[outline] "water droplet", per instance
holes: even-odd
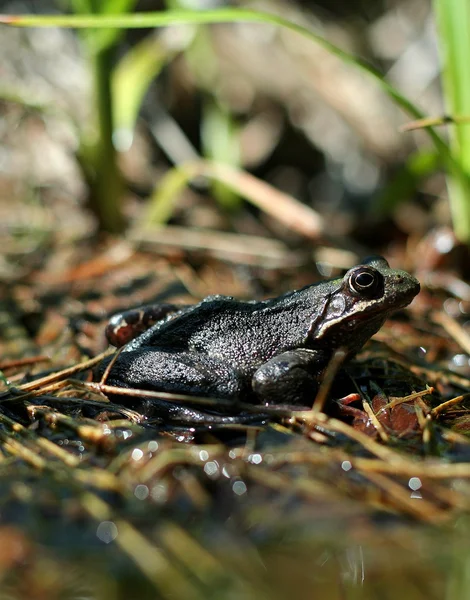
[[[157,441],[150,441],[148,444],[148,451],[151,452],[156,452],[158,449],[159,445]]]
[[[168,490],[167,485],[163,483],[159,483],[152,487],[150,494],[151,497],[155,502],[162,503],[166,501],[168,496]]]
[[[143,484],[139,484],[135,487],[134,494],[139,500],[144,500],[148,497],[149,493],[149,490],[147,486]]]
[[[103,521],[98,525],[96,534],[99,539],[104,543],[108,544],[114,540],[118,536],[118,531],[117,527],[114,522],[110,521]]]
[[[209,453],[205,450],[201,450],[199,453],[199,457],[201,461],[207,461],[209,457]]]
[[[411,477],[409,480],[408,484],[409,488],[415,491],[420,489],[422,487],[422,483],[419,477]]]
[[[235,481],[232,487],[233,492],[237,495],[240,496],[246,493],[247,492],[247,488],[246,484],[242,481]]]
[[[134,461],[138,461],[141,460],[144,454],[142,450],[139,448],[135,448],[132,452],[132,458]]]
[[[204,470],[207,475],[211,477],[217,476],[219,472],[219,467],[217,462],[213,461],[208,461],[204,466]]]

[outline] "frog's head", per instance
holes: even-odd
[[[320,318],[316,318],[309,328],[309,340],[334,348],[344,346],[350,349],[358,349],[379,329],[389,314],[408,305],[419,292],[420,285],[416,278],[404,271],[392,269],[383,257],[371,257],[359,265],[349,270],[342,279],[329,282],[329,288]]]

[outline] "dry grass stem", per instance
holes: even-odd
[[[446,412],[450,409],[460,404],[467,399],[470,398],[470,392],[469,394],[465,394],[458,396],[440,404],[432,409],[431,412],[432,417],[435,418],[442,414]]]
[[[337,374],[346,357],[347,353],[344,348],[340,348],[334,352],[334,353],[324,372],[322,380],[311,410],[318,413],[323,411],[327,398],[335,377]]]
[[[363,398],[363,408],[366,413],[369,417],[371,421],[378,433],[382,441],[386,443],[389,441],[389,436],[373,411],[373,410],[369,403]],[[384,409],[382,408],[379,410],[381,411]]]
[[[470,354],[470,337],[463,327],[452,317],[443,311],[436,311],[431,314],[432,320],[443,327],[446,331],[461,347],[467,354]]]

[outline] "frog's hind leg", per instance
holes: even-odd
[[[247,391],[244,379],[229,363],[200,354],[187,352],[179,353],[171,353],[149,347],[121,353],[116,362],[112,367],[107,379],[106,384],[120,387],[169,392],[189,395],[236,399],[240,398],[241,394]],[[100,368],[98,374],[103,373],[107,364],[103,364]]]
[[[120,348],[156,323],[163,320],[170,315],[180,311],[187,307],[178,305],[165,303],[146,305],[119,313],[112,316],[105,330],[105,334],[110,344]]]

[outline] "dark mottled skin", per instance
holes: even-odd
[[[270,300],[246,302],[223,296],[208,297],[197,305],[185,307],[170,314],[126,345],[110,372],[107,382],[111,385],[266,403],[304,404],[312,401],[319,375],[337,348],[345,348],[349,356],[357,352],[372,335],[377,332],[391,313],[409,304],[419,291],[419,282],[407,272],[391,269],[385,259],[375,257],[352,269],[342,278],[317,283]],[[366,272],[358,280],[370,285],[365,291],[354,289],[354,283],[361,269]]]

